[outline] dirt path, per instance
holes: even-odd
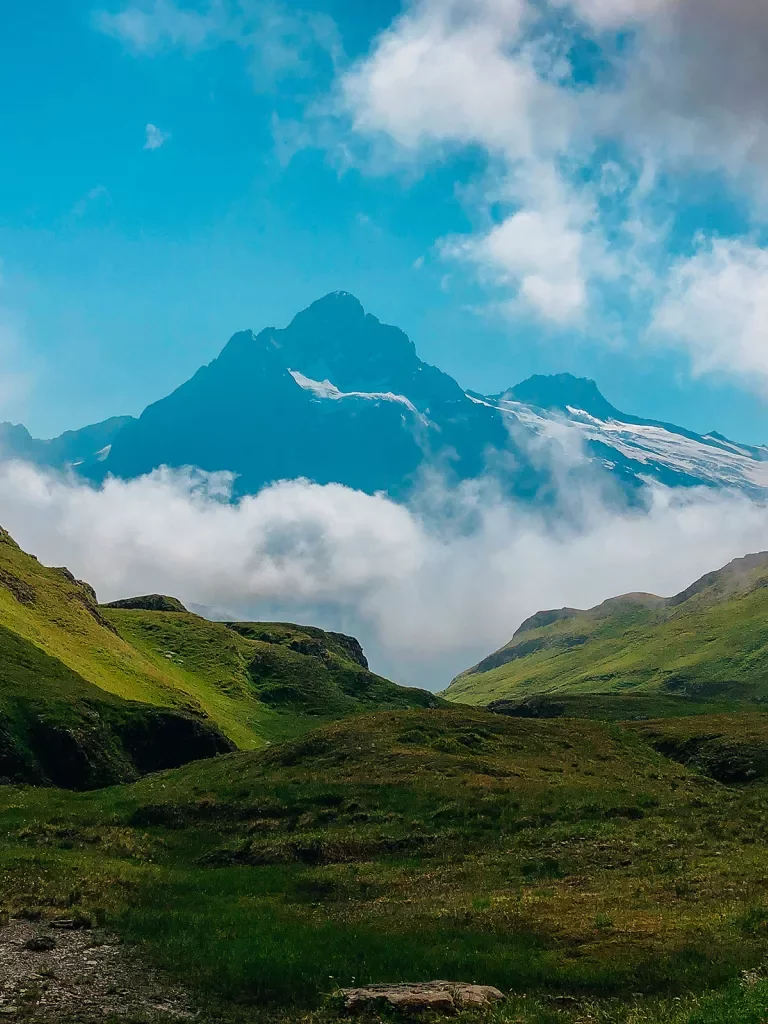
[[[48,923],[14,920],[0,928],[0,1021],[61,1022],[102,1022],[111,1016],[136,1021],[194,1018],[189,1001],[184,992],[169,987],[159,974],[140,963],[134,952],[112,936],[84,927],[55,927]]]

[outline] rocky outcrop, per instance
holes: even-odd
[[[492,702],[487,706],[486,710],[493,713],[522,718],[558,718],[565,714],[566,708],[565,704],[550,699],[545,696],[534,696],[522,699],[500,699]]]
[[[178,599],[164,595],[153,594],[118,600],[108,603],[104,607],[113,609],[153,611],[162,612],[187,612],[188,610]]]

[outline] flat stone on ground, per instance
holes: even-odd
[[[345,1008],[350,1013],[365,1011],[374,1004],[383,1002],[402,1012],[415,1014],[428,1012],[446,1015],[452,1015],[461,1009],[484,1007],[504,998],[503,993],[495,987],[447,981],[435,981],[426,983],[398,984],[382,984],[341,990]]]

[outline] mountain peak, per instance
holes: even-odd
[[[506,396],[518,401],[544,409],[557,409],[565,411],[568,407],[582,410],[593,416],[605,420],[622,415],[603,396],[594,380],[574,376],[568,372],[554,375],[534,375],[511,389]]]
[[[361,302],[349,292],[340,290],[330,293],[315,301],[295,317],[293,323],[299,322],[328,323],[343,325],[352,325],[366,318],[366,312]]]

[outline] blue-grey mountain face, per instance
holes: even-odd
[[[499,396],[473,396],[501,411],[510,421],[520,425],[533,436],[554,437],[566,425],[592,465],[606,471],[627,493],[642,491],[645,484],[654,481],[670,487],[708,486],[733,488],[763,500],[768,496],[768,448],[736,444],[716,432],[700,435],[677,426],[620,412],[605,399],[593,381],[561,374],[552,376],[534,376]]]
[[[326,296],[296,316],[288,328],[237,333],[216,358],[170,395],[148,407],[137,421],[126,416],[68,433],[51,441],[37,441],[21,426],[0,425],[0,452],[52,467],[76,466],[84,477],[98,482],[109,474],[131,479],[163,466],[233,472],[237,477],[237,494],[254,493],[274,480],[302,478],[406,498],[428,468],[436,468],[449,483],[492,474],[503,493],[544,504],[553,502],[554,486],[547,465],[567,466],[572,478],[601,481],[607,495],[641,504],[646,485],[732,487],[761,498],[768,494],[768,450],[734,444],[716,433],[701,436],[678,427],[621,413],[604,398],[594,382],[569,375],[537,376],[492,397],[465,392],[452,377],[418,359],[414,345],[403,332],[368,315],[354,296],[341,292]]]
[[[85,427],[79,430],[68,431],[56,438],[49,440],[34,439],[24,426],[0,422],[0,457],[12,457],[22,459],[40,466],[59,469],[80,467],[103,462],[107,457],[115,437],[134,418],[127,416],[111,418],[103,422]]]
[[[418,359],[413,343],[399,329],[381,324],[348,293],[335,293],[320,300],[298,315],[286,329],[267,329],[256,335],[249,331],[234,335],[219,357],[166,398],[154,404],[118,434],[101,469],[122,477],[136,477],[162,465],[236,472],[238,493],[251,493],[276,480],[304,477],[320,483],[338,482],[372,493],[380,490],[401,498],[411,490],[425,465],[438,466],[449,478],[466,479],[481,475],[493,454],[514,451],[502,412],[471,400],[452,377]],[[514,493],[533,495],[543,480],[523,451],[516,451],[517,469],[507,482]]]

